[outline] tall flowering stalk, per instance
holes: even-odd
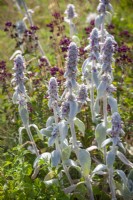
[[[15,85],[15,91],[13,95],[13,103],[18,104],[19,113],[24,126],[30,139],[32,143],[33,148],[35,152],[36,156],[40,156],[39,155],[36,145],[29,127],[29,115],[27,107],[27,102],[29,99],[29,98],[26,91],[25,86],[24,84],[26,79],[27,79],[25,75],[25,62],[23,57],[20,51],[19,54],[16,55],[14,59],[14,66],[13,70],[15,71],[14,76],[14,78],[12,80],[12,84]]]
[[[83,104],[87,101],[88,101],[87,89],[85,85],[83,84],[79,86],[76,81],[77,64],[78,58],[78,50],[77,45],[73,42],[71,42],[68,49],[68,55],[66,65],[66,71],[64,75],[66,79],[66,86],[67,92],[65,96],[65,100],[62,104],[61,112],[61,116],[66,119],[69,124],[72,137],[72,149],[75,153],[80,163],[81,168],[83,177],[85,178],[85,183],[89,191],[90,197],[91,200],[93,200],[94,199],[91,182],[90,175],[89,176],[91,161],[90,154],[84,149],[80,149],[80,147],[77,141],[76,133],[75,128],[75,118],[77,114],[80,110]]]
[[[83,76],[87,83],[90,90],[91,110],[92,117],[92,121],[95,122],[94,102],[94,87],[97,87],[99,83],[98,74],[97,63],[99,60],[99,48],[100,50],[99,40],[98,29],[96,28],[94,28],[90,34],[90,37],[88,38],[90,42],[90,44],[84,49],[86,50],[90,50],[89,56],[85,61],[83,64],[82,69]]]
[[[69,22],[70,28],[70,35],[71,39],[72,37],[75,33],[76,32],[75,27],[75,23],[74,25],[73,20],[76,16],[77,18],[77,13],[75,11],[75,6],[72,4],[68,4],[67,8],[65,12],[66,15],[65,20],[68,24]]]

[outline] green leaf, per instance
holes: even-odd
[[[106,138],[106,127],[105,127],[103,122],[99,124],[98,124],[95,131],[95,137],[98,144],[98,148],[101,148],[101,146],[103,142]]]
[[[78,158],[80,162],[81,167],[83,171],[83,175],[86,177],[89,175],[90,171],[91,164],[91,160],[90,153],[88,152],[84,149],[80,149],[79,151]]]
[[[83,135],[84,137],[85,131],[85,126],[83,122],[78,118],[75,117],[74,119],[74,123],[77,127],[78,129]]]

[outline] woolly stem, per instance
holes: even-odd
[[[69,121],[71,133],[72,135],[73,147],[76,153],[77,153],[77,141],[75,129],[74,125],[74,121],[72,120],[70,121]]]
[[[109,177],[109,184],[112,198],[112,200],[117,200],[116,195],[114,182],[113,175],[113,168],[112,167],[108,169]]]
[[[31,142],[32,142],[32,145],[37,157],[39,156],[39,153],[37,148],[33,137],[29,127],[28,126],[24,127],[26,128],[26,130]]]
[[[103,98],[103,109],[104,123],[105,127],[107,128],[107,95],[105,91],[105,94]]]
[[[94,197],[91,183],[89,176],[85,178],[86,182],[86,185],[89,191],[90,199],[90,200],[94,200]]]
[[[90,95],[91,102],[90,103],[91,108],[92,120],[94,123],[95,119],[94,106],[94,83],[93,78],[93,74],[91,71],[91,82]],[[95,62],[93,59],[92,66],[92,71],[95,66]]]
[[[67,168],[63,162],[63,159],[62,162],[63,168],[68,179],[71,185],[73,184],[71,177]],[[59,143],[58,138],[57,136],[55,143],[56,148],[60,153],[61,154],[62,153]],[[56,107],[54,105],[53,109],[54,113],[55,123],[58,124],[58,116],[56,111]]]

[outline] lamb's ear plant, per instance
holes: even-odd
[[[25,67],[26,69],[24,57],[22,55],[21,51],[17,51],[13,56],[15,57],[14,60],[14,66],[13,70],[15,71],[14,76],[14,78],[12,80],[12,84],[15,85],[15,91],[13,95],[13,102],[14,104],[18,104],[19,115],[20,115],[23,125],[26,130],[30,140],[32,143],[33,148],[36,155],[37,156],[39,156],[39,153],[34,140],[32,134],[30,130],[29,115],[28,109],[27,107],[27,103],[29,100],[30,99],[27,94],[26,89],[24,84],[27,79],[25,75]],[[20,133],[20,137],[22,137],[21,134],[21,130]],[[23,128],[20,129],[23,130]],[[23,140],[21,139],[20,139],[21,141]],[[13,60],[13,57],[12,58]]]
[[[70,27],[70,35],[71,39],[75,34],[76,32],[76,28],[74,22],[73,24],[73,20],[76,16],[77,18],[77,13],[75,11],[75,6],[73,4],[69,4],[68,3],[67,8],[65,12],[66,15],[65,20],[69,25]]]

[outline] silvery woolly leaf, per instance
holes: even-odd
[[[49,126],[49,127],[41,129],[40,132],[41,134],[47,137],[51,137],[51,132],[53,131],[53,127],[51,126]]]
[[[98,15],[95,20],[95,25],[97,28],[101,28],[100,27],[103,22],[103,18],[104,20],[103,15]]]
[[[74,184],[68,187],[63,189],[64,193],[67,194],[71,193],[75,190],[76,186],[76,184]]]
[[[123,144],[121,143],[123,142],[118,142],[118,146],[124,151],[125,154],[126,152],[126,150]]]
[[[86,178],[89,174],[90,172],[91,163],[91,160],[90,153],[88,152],[84,149],[79,149],[79,152],[78,157],[83,173],[83,174]]]
[[[23,143],[22,136],[22,131],[26,128],[24,127],[20,127],[19,130],[19,143],[22,144]]]
[[[133,169],[131,169],[129,174],[128,175],[128,179],[131,179],[133,182]]]
[[[51,154],[51,160],[52,166],[56,167],[60,162],[60,153],[58,149],[56,150],[54,150]]]
[[[102,149],[104,147],[111,142],[112,142],[112,138],[107,138],[109,139],[104,140],[101,145]]]
[[[102,81],[99,85],[97,89],[97,99],[101,99],[104,95],[106,91],[107,87],[107,83],[103,81]]]
[[[50,179],[52,180],[44,181],[45,184],[49,186],[50,185],[56,184],[56,186],[59,182],[58,179]]]
[[[97,99],[94,104],[94,111],[97,115],[98,113],[99,115],[100,109],[99,99]]]
[[[47,152],[43,153],[40,155],[41,160],[42,159],[44,159],[44,160],[49,162],[51,157],[51,153]]]
[[[32,124],[28,126],[31,127],[35,128],[36,132],[37,132],[38,136],[41,140],[43,140],[43,136],[40,132],[38,128],[35,124]]]
[[[105,22],[108,24],[110,24],[112,19],[112,14],[110,12],[106,11],[105,18]]]
[[[93,171],[92,173],[95,174],[97,174],[97,172],[107,169],[107,166],[103,164],[99,164]]]
[[[124,185],[127,185],[127,182],[128,180],[123,170],[115,170],[117,173],[121,178]]]
[[[57,136],[53,135],[55,136],[51,136],[48,140],[48,144],[49,148],[51,145],[52,147],[55,142]]]
[[[118,153],[116,153],[119,159],[125,164],[131,167],[132,169],[133,167],[133,163],[128,160],[125,156],[124,154],[119,151],[116,152]]]
[[[113,166],[113,165],[115,161],[116,151],[115,149],[111,149],[108,153],[107,151],[106,159],[106,163],[109,169],[110,168]]]
[[[37,168],[38,163],[40,159],[44,159],[45,162],[49,162],[51,157],[51,153],[47,152],[44,153],[39,155],[35,160],[33,164],[34,169],[36,166]]]
[[[96,146],[92,146],[86,149],[86,150],[90,152],[91,151],[98,149],[98,147]]]
[[[71,160],[73,159],[67,159],[69,160],[65,160],[64,163],[66,166],[75,166],[76,167],[77,165],[76,161]]]
[[[76,101],[70,101],[69,103],[70,107],[69,118],[69,120],[73,120],[76,115],[78,110],[78,106]]]
[[[71,154],[71,148],[72,147],[68,146],[67,147],[62,149],[62,159],[63,161],[68,160]]]
[[[61,141],[64,141],[68,133],[68,126],[66,121],[64,120],[63,120],[58,124],[59,126],[59,130]]]
[[[87,64],[88,66],[89,59],[87,58],[84,62],[82,66],[82,72],[84,75],[86,68]]]
[[[12,99],[14,104],[16,104],[18,100],[18,92],[16,92],[18,91],[14,92]]]
[[[102,142],[106,139],[106,127],[105,127],[103,122],[99,124],[98,124],[95,131],[95,137],[98,144],[98,148],[102,148],[101,147]]]
[[[19,113],[22,121],[25,127],[28,126],[29,122],[29,115],[28,111],[25,107],[21,106],[19,106]]]
[[[82,134],[84,137],[85,131],[85,126],[83,122],[78,118],[75,117],[74,119],[74,123],[78,129]]]
[[[97,89],[99,85],[99,80],[97,71],[92,70],[92,74],[94,83],[96,87]]]
[[[112,115],[114,112],[118,112],[117,101],[116,99],[111,96],[108,96],[108,104],[110,105],[111,109],[111,110]]]
[[[47,127],[51,126],[54,122],[55,122],[54,117],[55,116],[51,116],[47,119],[46,126]]]

